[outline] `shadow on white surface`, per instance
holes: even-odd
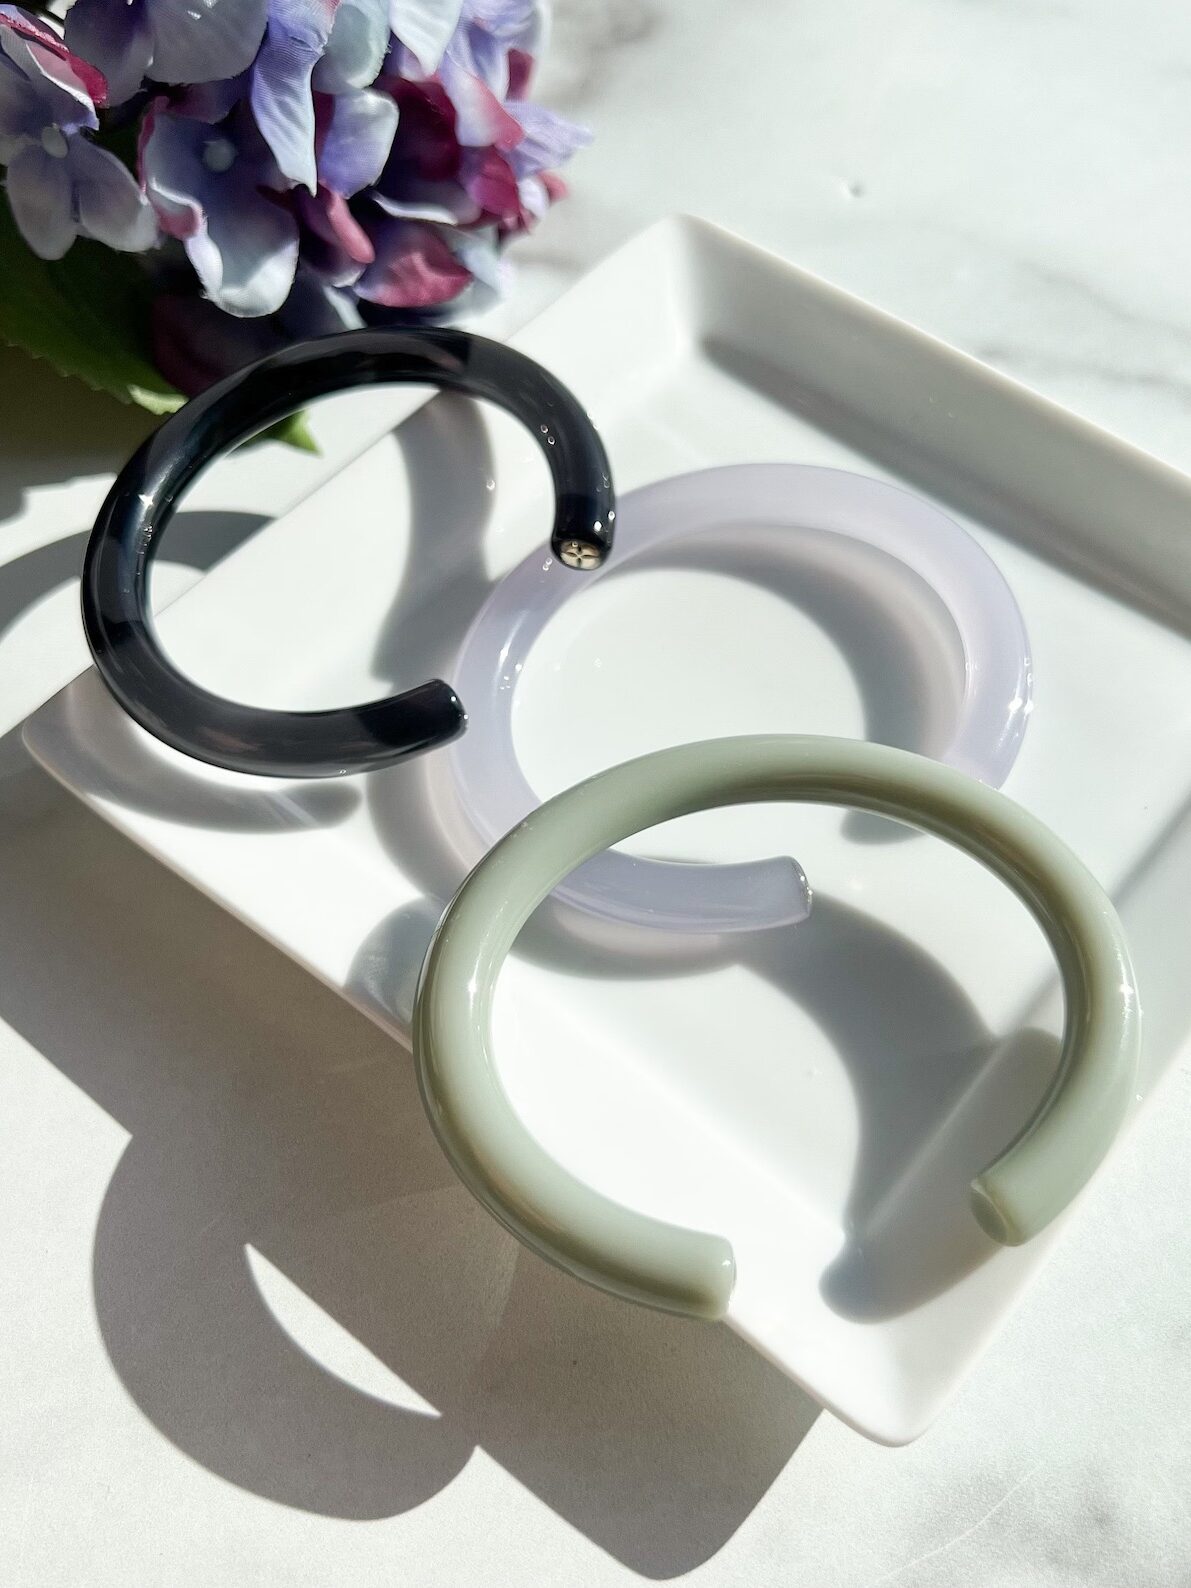
[[[459,1187],[426,1126],[407,1055],[293,964],[64,795],[33,769],[15,731],[0,739],[4,822],[0,837],[0,1016],[131,1133],[103,1200],[94,1239],[93,1280],[97,1320],[114,1370],[147,1419],[180,1450],[229,1482],[285,1505],[337,1518],[380,1519],[429,1501],[482,1449],[601,1547],[646,1576],[665,1579],[693,1569],[718,1551],[754,1508],[814,1422],[818,1406],[734,1335],[615,1304],[524,1254]],[[409,450],[415,520],[424,530],[422,570],[441,562],[454,616],[463,624],[487,587],[481,560],[457,562],[459,524],[483,528],[486,505],[451,483],[459,447],[485,445],[469,406],[440,404],[425,431],[439,446]],[[334,1343],[306,1330],[299,1346],[254,1279],[250,1248],[433,1409],[434,1417],[366,1392],[337,1372]],[[180,774],[159,757],[121,796],[196,823],[252,832],[270,808]],[[77,532],[0,567],[0,635],[79,571],[86,535]],[[205,569],[259,526],[254,514],[180,513],[167,544],[170,559]],[[398,599],[382,671],[411,668],[444,637],[441,604],[428,622]],[[343,819],[359,798],[347,785],[297,790],[320,825]],[[439,906],[428,898],[412,918],[403,960],[415,971]]]
[[[28,492],[42,485],[57,485],[78,475],[91,475],[115,470],[158,421],[142,409],[88,389],[82,382],[58,376],[49,365],[12,348],[0,344],[0,434],[4,437],[0,457],[0,523],[21,513]]]
[[[148,1419],[181,1450],[228,1481],[288,1506],[354,1519],[386,1517],[429,1500],[482,1448],[589,1538],[646,1576],[670,1578],[714,1555],[756,1505],[814,1421],[816,1405],[733,1335],[616,1304],[525,1255],[456,1183],[426,1125],[407,1055],[283,956],[67,798],[47,789],[44,814],[20,833],[6,827],[0,852],[0,1015],[132,1134],[101,1205],[94,1245],[94,1296],[101,1333],[115,1370]],[[266,1308],[248,1265],[250,1245],[439,1413],[431,1418],[359,1391],[295,1345]]]
[[[8,885],[0,902],[0,1013],[133,1134],[105,1198],[95,1242],[95,1298],[102,1335],[119,1376],[149,1420],[193,1459],[252,1493],[329,1516],[380,1518],[429,1500],[481,1449],[594,1541],[640,1572],[660,1578],[691,1570],[713,1555],[752,1511],[813,1422],[813,1403],[733,1337],[612,1304],[520,1253],[453,1181],[424,1124],[406,1057],[298,971],[90,818],[47,795],[45,814],[22,848],[2,839]],[[992,1064],[991,1038],[959,983],[906,939],[846,904],[821,896],[815,931],[732,945],[731,954],[830,1030],[855,1092],[861,1128],[848,1210],[854,1237],[824,1281],[830,1305],[858,1322],[903,1314],[981,1264],[989,1250],[967,1216],[961,1184],[1009,1135],[995,1107],[949,1133],[945,1166],[931,1158],[931,1204],[945,1220],[916,1262],[885,1210],[907,1205],[923,1139],[957,1114]],[[471,410],[434,403],[407,455],[419,590],[400,592],[373,661],[395,687],[443,669],[488,582],[479,548],[486,515]],[[355,952],[353,991],[402,1015],[431,926],[464,867],[441,821],[446,812],[430,759],[369,781],[367,814],[423,897],[392,913]],[[327,1339],[286,1329],[252,1278],[249,1247],[439,1415],[401,1406],[346,1382]],[[599,978],[669,977],[729,963],[723,945],[672,944],[646,957],[634,944],[558,943],[538,927],[523,944],[528,954]],[[1017,1120],[1044,1084],[1054,1045],[1030,1031],[994,1072]],[[875,649],[865,699],[869,732],[898,740],[912,725]],[[823,967],[848,963],[847,985]],[[471,473],[455,463],[471,447]]]
[[[563,907],[542,906],[518,941],[518,956],[574,975],[617,980],[694,975],[741,965],[775,987],[828,1035],[855,1097],[861,1132],[846,1216],[848,1240],[823,1285],[831,1308],[861,1322],[901,1315],[952,1286],[999,1250],[970,1218],[967,1186],[1013,1137],[1040,1098],[1053,1071],[1059,1045],[1042,1031],[1019,1032],[1009,1052],[995,1040],[962,987],[931,955],[861,910],[819,892],[811,921],[796,928],[728,939],[686,938],[605,925]],[[474,406],[434,403],[397,434],[410,480],[410,567],[418,569],[417,595],[400,590],[374,649],[373,670],[403,687],[429,676],[444,676],[489,585],[482,573],[482,546],[493,499],[481,483],[488,470],[484,433]],[[929,753],[948,741],[950,717],[945,692],[930,674],[931,653],[910,650],[889,609],[856,584],[849,561],[817,570],[780,562],[744,535],[731,540],[709,535],[633,559],[633,573],[648,565],[703,569],[769,587],[813,618],[846,654],[863,704],[867,737]],[[478,855],[441,759],[433,756],[368,778],[363,786],[373,829],[396,867],[423,895],[381,922],[360,947],[348,976],[348,990],[408,1030],[421,962],[438,917]],[[927,1196],[905,1196],[895,1181],[920,1160],[943,1122],[962,1112],[962,1127],[943,1133],[947,1150],[929,1152]],[[849,836],[870,843],[918,837],[902,824],[852,815],[844,825]],[[915,1224],[926,1201],[935,1239],[927,1244]],[[454,460],[474,453],[477,467],[461,472]],[[963,1101],[979,1086],[980,1107],[963,1109]],[[649,702],[645,709],[664,716],[665,703]]]
[[[216,783],[204,784],[176,772],[172,764],[161,762],[131,781],[122,775],[120,749],[138,731],[123,718],[112,741],[95,746],[97,775],[110,779],[139,809],[166,813],[177,810],[196,823],[245,831],[275,824],[276,814],[260,808],[260,802],[238,799]],[[0,641],[49,596],[76,586],[91,529],[77,531],[0,563]],[[258,514],[194,508],[178,512],[168,530],[167,559],[174,564],[204,573],[269,521]],[[325,784],[302,791],[295,799],[315,819],[331,823],[352,811],[357,799],[347,790]],[[0,738],[0,778],[18,769],[25,759],[17,734]]]

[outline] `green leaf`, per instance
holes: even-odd
[[[45,261],[34,255],[17,230],[7,204],[0,204],[0,339],[50,363],[59,373],[81,379],[93,388],[162,415],[180,407],[185,398],[156,371],[149,356],[149,282],[134,259],[87,240],[77,240],[62,261]]]
[[[0,340],[45,360],[62,375],[81,379],[92,388],[162,416],[178,409],[186,398],[157,372],[151,361],[149,327],[152,283],[136,259],[86,239],[78,239],[61,261],[45,261],[34,255],[18,231],[7,204],[0,201]],[[273,439],[312,454],[320,451],[303,411],[273,425],[256,439]]]
[[[300,411],[271,426],[254,439],[254,443],[260,441],[271,440],[287,444],[296,449],[316,455],[321,455],[321,449],[310,428],[308,416],[305,411]]]

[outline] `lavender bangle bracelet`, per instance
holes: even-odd
[[[531,359],[511,348],[457,329],[360,330],[293,345],[221,381],[166,420],[122,469],[98,516],[86,553],[81,592],[84,627],[91,653],[106,686],[129,715],[156,738],[201,761],[231,770],[282,777],[321,777],[382,767],[451,739],[466,725],[464,708],[451,685],[434,679],[397,696],[332,710],[297,712],[264,709],[218,697],[187,678],[168,660],[157,639],[150,606],[148,579],[162,533],[189,484],[216,457],[319,396],[371,384],[428,384],[492,401],[525,423],[545,454],[555,487],[556,507],[551,543],[554,560],[575,568],[597,567],[612,544],[615,505],[607,457],[592,423],[567,387]]]
[[[677,476],[632,492],[620,502],[615,553],[593,577],[625,565],[645,551],[694,533],[761,536],[775,560],[805,557],[825,533],[886,553],[922,579],[947,607],[961,641],[963,674],[952,735],[938,759],[990,785],[1000,787],[1016,758],[1031,707],[1032,668],[1025,626],[1012,592],[992,559],[957,523],[935,506],[895,485],[833,469],[780,463],[726,467]],[[470,732],[447,751],[461,805],[485,848],[540,804],[518,763],[511,729],[515,690],[530,649],[553,615],[580,587],[555,560],[535,552],[494,589],[464,640],[455,668],[455,684],[475,710]],[[788,856],[741,864],[682,864],[608,851],[585,863],[555,889],[555,897],[590,914],[618,922],[697,933],[744,931],[797,922],[808,914],[810,893],[802,868]],[[881,596],[870,557],[857,560],[856,576]]]

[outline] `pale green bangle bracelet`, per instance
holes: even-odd
[[[492,1051],[491,1016],[496,976],[529,914],[572,869],[595,854],[654,824],[705,808],[773,800],[842,805],[896,818],[948,841],[986,865],[1023,900],[1050,939],[1065,993],[1065,1028],[1056,1076],[1035,1114],[1011,1145],[971,1183],[972,1210],[984,1230],[1002,1244],[1019,1244],[1037,1234],[1066,1207],[1093,1174],[1115,1137],[1133,1092],[1140,1043],[1140,1016],[1128,947],[1112,903],[1082,863],[1044,825],[1001,794],[940,763],[900,750],[858,741],[804,736],[758,736],[716,740],[653,753],[604,772],[546,802],[494,847],[471,873],[442,918],[423,969],[414,1022],[414,1047],[424,1103],[440,1141],[465,1184],[528,1247],[587,1282],[624,1298],[677,1313],[715,1319],[725,1313],[736,1275],[732,1248],[722,1236],[676,1227],[619,1205],[572,1176],[538,1145],[512,1109],[497,1074]]]

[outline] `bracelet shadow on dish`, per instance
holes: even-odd
[[[138,809],[162,815],[173,815],[194,825],[237,831],[265,831],[277,825],[279,812],[274,803],[245,798],[241,790],[175,773],[164,765],[150,778],[128,774],[125,750],[139,732],[128,718],[113,719],[110,735],[93,749],[97,770],[117,797]],[[77,603],[77,582],[90,531],[77,531],[0,564],[0,641],[46,599],[67,591]],[[165,561],[204,573],[269,521],[260,515],[230,510],[180,510],[171,524]],[[295,786],[288,792],[286,804],[292,821],[327,826],[345,818],[360,804],[357,791],[328,781]],[[16,733],[0,739],[0,782],[27,765],[28,759]]]
[[[148,1418],[189,1456],[247,1490],[323,1514],[378,1518],[421,1503],[453,1479],[478,1444],[602,1547],[644,1574],[663,1578],[693,1569],[717,1551],[748,1516],[810,1428],[818,1408],[728,1330],[699,1329],[595,1295],[521,1251],[457,1185],[425,1126],[409,1066],[393,1063],[390,1046],[286,960],[95,820],[50,791],[51,819],[5,866],[10,886],[1,910],[6,1018],[132,1134],[102,1202],[93,1255],[96,1310],[114,1369]],[[468,541],[484,531],[486,508],[450,464],[480,433],[470,405],[437,403],[410,450],[419,556],[434,573],[434,602],[395,609],[387,656],[395,672],[453,644],[487,589]],[[416,865],[427,898],[356,956],[360,974],[391,948],[385,979],[414,974],[439,907],[462,870],[428,807],[402,828],[401,844],[428,842]],[[131,803],[197,824],[258,831],[262,803],[161,759],[145,758],[146,776],[120,788]],[[411,1389],[406,1401],[348,1354],[342,1366],[310,1311],[334,1323]],[[300,818],[331,825],[359,798],[355,787],[313,785],[293,791],[309,804]],[[399,770],[385,798],[421,787],[434,759]]]
[[[997,1250],[969,1216],[968,1181],[1007,1143],[1045,1090],[1058,1052],[1053,1035],[1025,1029],[1006,1046],[987,1029],[963,989],[930,955],[862,911],[819,894],[811,922],[795,928],[727,938],[687,938],[609,925],[563,906],[544,905],[518,942],[520,956],[586,978],[673,978],[741,965],[779,990],[828,1034],[847,1071],[862,1124],[847,1217],[848,1242],[824,1284],[829,1303],[848,1318],[869,1319],[901,1313],[945,1289]],[[857,550],[833,551],[841,538],[825,535],[818,567],[774,557],[769,538],[708,533],[643,555],[605,577],[604,588],[647,571],[695,569],[763,586],[808,614],[852,666],[870,737],[920,750],[945,748],[956,707],[963,654],[943,655],[939,641],[908,645],[904,623],[848,575]],[[380,925],[357,956],[349,978],[359,997],[408,1030],[418,969],[440,911],[479,852],[438,757],[370,777],[365,790],[374,829],[399,869],[424,895]],[[481,543],[489,504],[450,463],[453,446],[483,444],[479,432],[409,448],[414,557],[429,559],[433,583],[398,595],[372,659],[377,675],[394,679],[449,672],[450,657],[487,590],[466,543]],[[936,1239],[920,1241],[922,1211],[903,1182],[939,1121],[957,1113],[964,1117],[949,1133],[947,1159],[931,1159],[929,1211]],[[940,605],[919,579],[880,552],[862,549],[926,629]],[[862,842],[915,835],[901,824],[850,812],[842,825],[845,836]],[[980,1108],[963,1108],[973,1088],[981,1094]]]
[[[612,929],[569,911],[545,912],[519,946],[522,954],[589,977],[672,977],[743,964],[811,1015],[844,1055],[864,1129],[847,1216],[850,1240],[828,1282],[831,1304],[850,1317],[867,1318],[894,1315],[937,1293],[994,1251],[967,1214],[966,1182],[1011,1136],[1044,1088],[1057,1048],[1037,1033],[1003,1052],[959,986],[910,940],[843,904],[819,897],[813,927],[705,943]],[[452,799],[433,757],[371,777],[364,785],[300,784],[267,801],[160,757],[133,779],[121,771],[123,746],[139,731],[120,718],[109,740],[92,746],[97,758],[115,752],[98,781],[132,805],[203,825],[255,828],[280,821],[326,827],[350,813],[364,786],[374,828],[403,873],[421,888],[425,903],[407,907],[360,948],[351,977],[369,1003],[407,1025],[412,985],[433,923],[477,853],[463,822],[450,823]],[[448,671],[460,638],[490,588],[480,551],[494,501],[483,485],[490,459],[485,429],[475,404],[438,398],[397,433],[409,477],[411,537],[408,562],[418,581],[399,590],[373,656],[373,671],[394,684]],[[764,586],[809,615],[851,663],[870,736],[916,749],[942,748],[955,698],[939,696],[940,650],[906,644],[905,625],[848,577],[849,552],[816,568],[775,560],[765,542],[706,534],[635,559],[623,574],[693,568]],[[954,1224],[923,1252],[911,1229],[874,1238],[894,1187],[935,1125],[959,1106],[986,1071],[996,1072],[998,1091],[969,1113],[970,1129],[950,1131],[951,1157],[941,1173],[955,1195],[936,1194]],[[862,551],[925,621],[931,601],[921,581],[880,552]],[[898,824],[850,813],[843,831],[862,840],[909,832]],[[841,962],[853,971],[845,984],[830,969]]]
[[[95,1311],[112,1368],[149,1422],[189,1457],[244,1490],[320,1515],[382,1519],[426,1502],[453,1480],[480,1447],[602,1548],[648,1578],[682,1575],[717,1553],[760,1501],[814,1422],[818,1406],[728,1330],[700,1329],[593,1294],[522,1251],[459,1186],[428,1129],[409,1063],[394,1063],[392,1043],[270,946],[64,796],[39,772],[13,732],[0,742],[0,761],[40,784],[27,821],[0,831],[0,1015],[131,1135],[102,1198],[92,1252]],[[121,773],[119,798],[197,825],[259,831],[266,801],[155,750],[122,718],[112,728],[140,746],[135,779]],[[477,439],[471,405],[443,403],[425,430],[443,441],[433,487],[446,524],[465,500],[446,488],[448,460]],[[79,543],[29,567],[13,612],[76,573]],[[310,802],[296,818],[331,825],[360,799],[353,785],[294,786]],[[477,578],[457,598],[462,621],[487,587]],[[97,787],[124,764],[118,746]]]
[[[522,1251],[455,1181],[427,1127],[409,1063],[394,1060],[391,1041],[278,952],[49,784],[45,811],[34,825],[0,831],[0,1015],[132,1137],[110,1147],[115,1165],[99,1211],[92,1256],[96,1316],[113,1368],[150,1423],[191,1458],[246,1490],[313,1513],[364,1519],[390,1516],[431,1499],[483,1448],[572,1525],[640,1574],[661,1579],[692,1570],[716,1553],[756,1506],[809,1429],[818,1409],[793,1385],[734,1335],[622,1304],[593,1292]],[[1180,814],[1181,842],[1162,841],[1119,900],[1141,963],[1191,886],[1191,806]],[[359,957],[363,974],[391,947],[416,960],[431,926],[429,901],[420,921],[399,911]],[[1150,1068],[1159,1068],[1184,1032],[1150,1026]]]

